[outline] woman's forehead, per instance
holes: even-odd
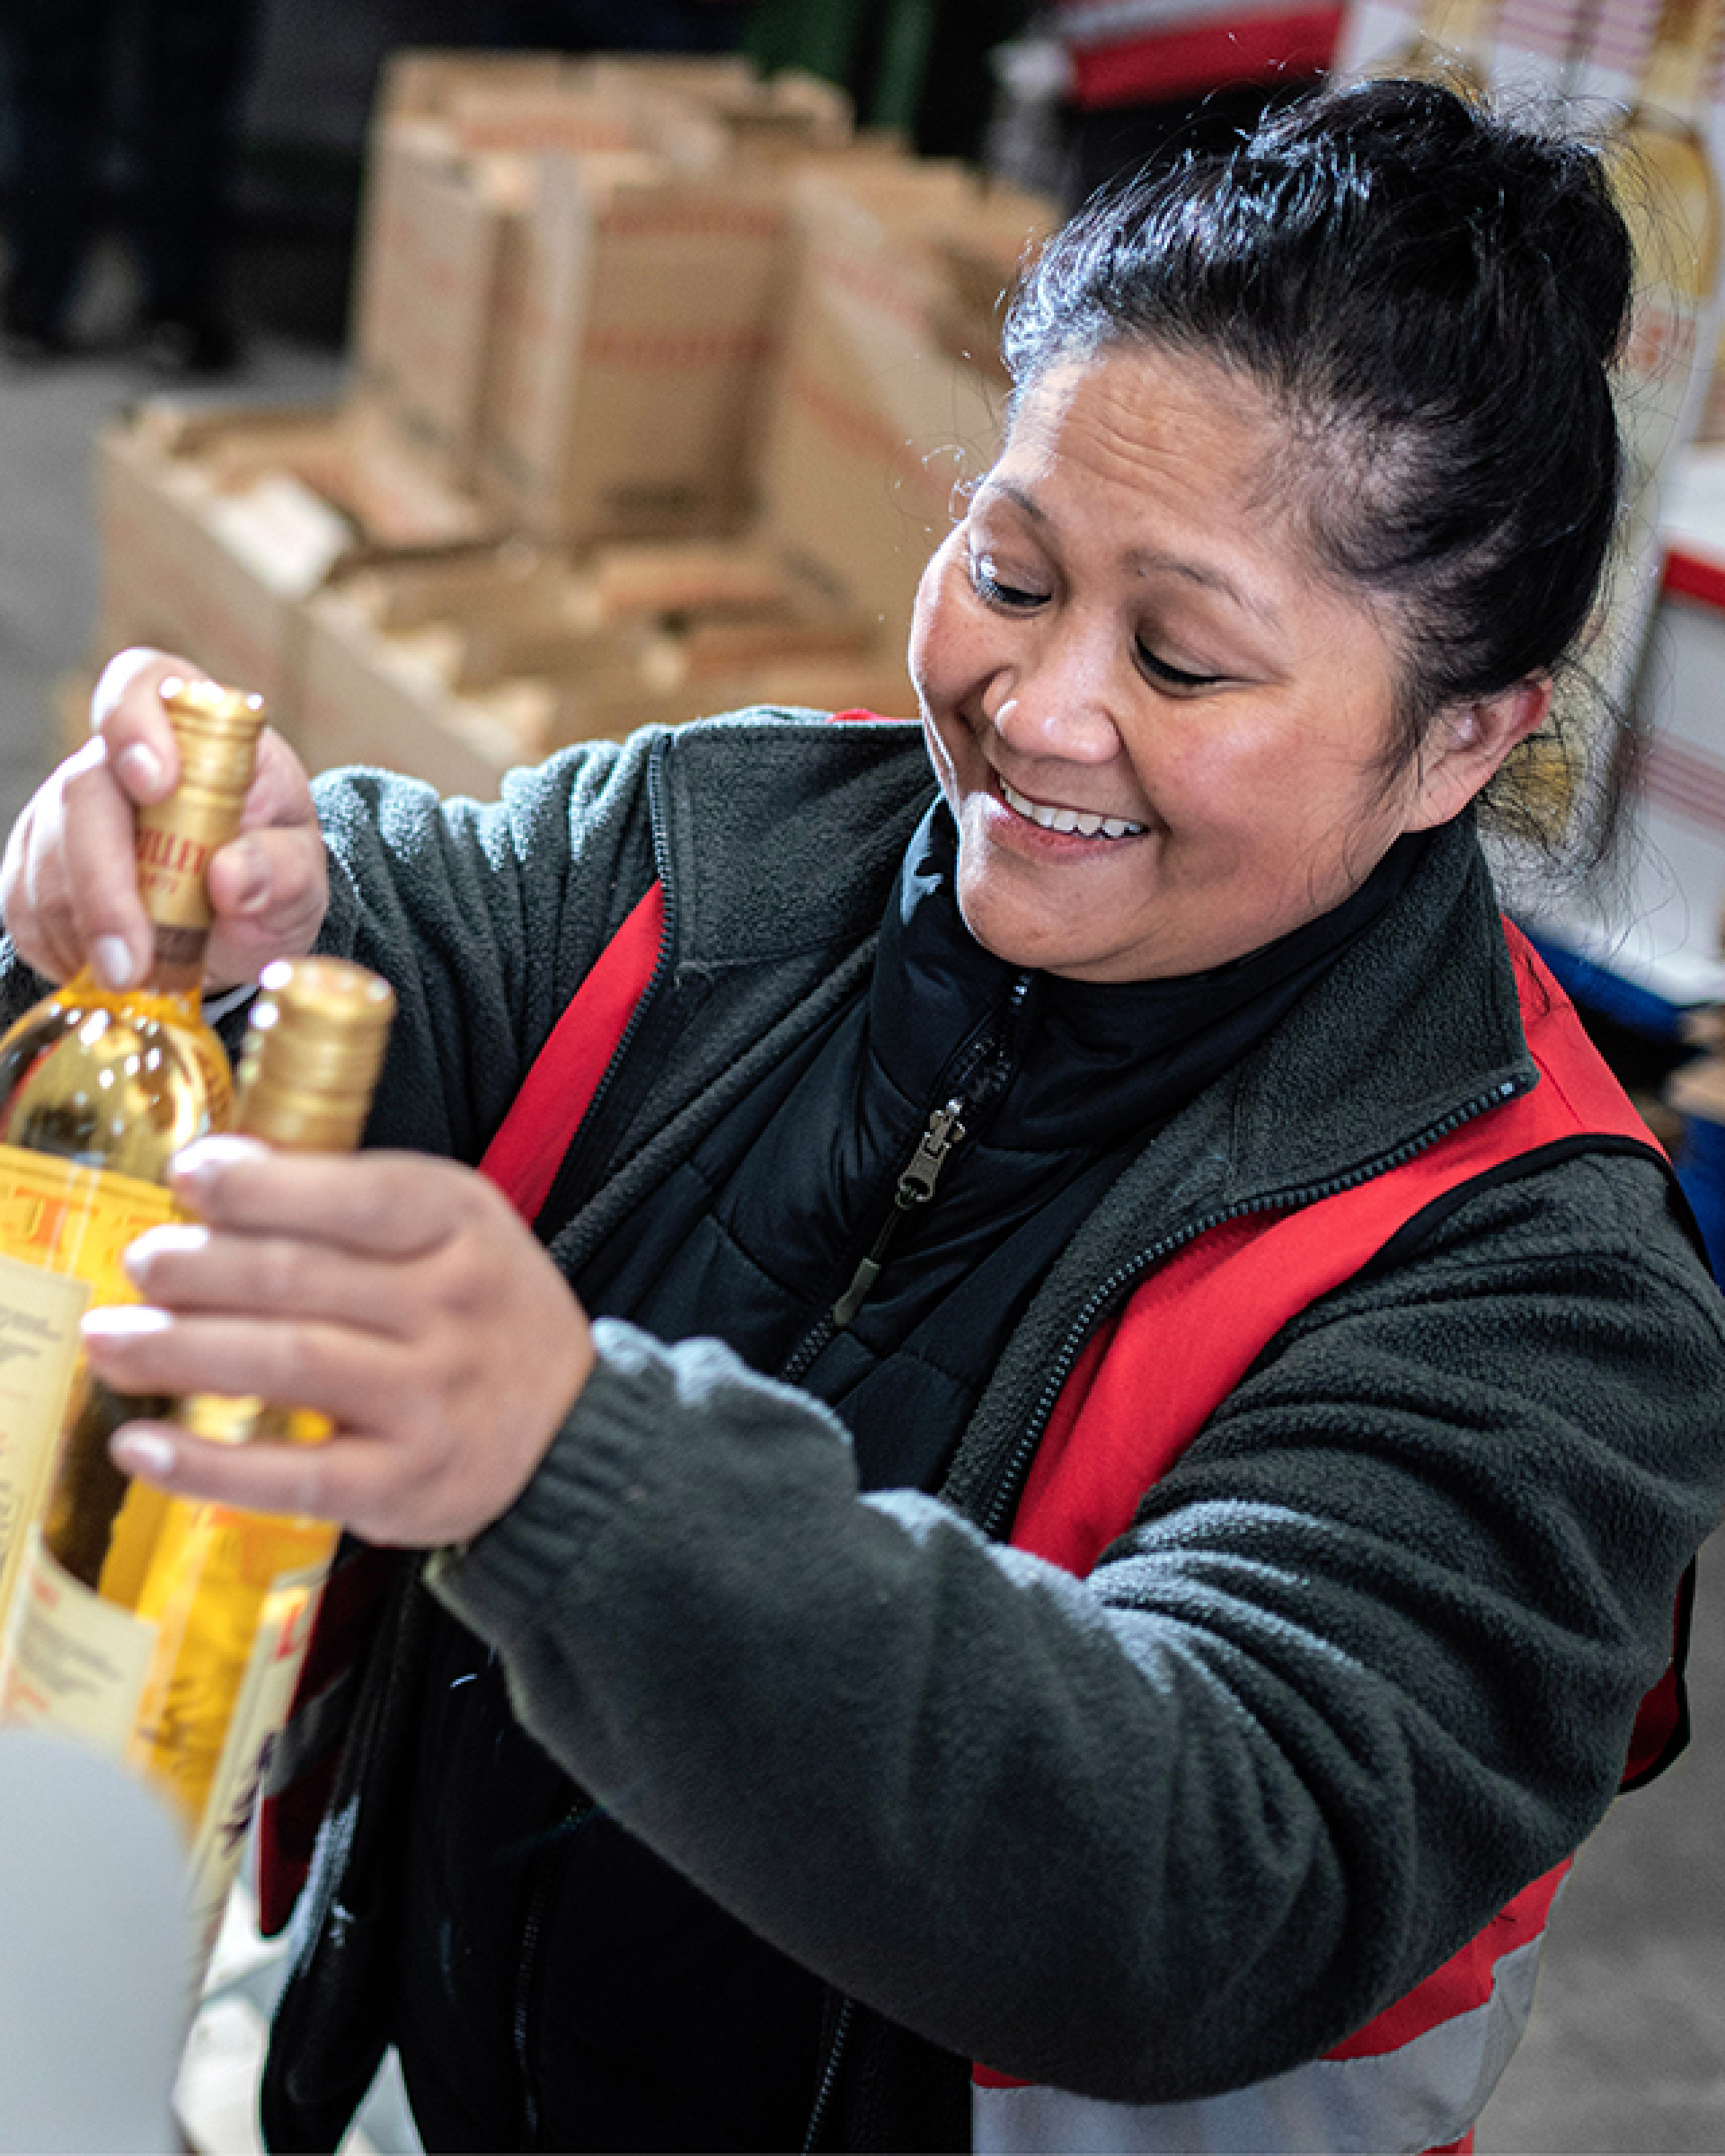
[[[1075,457],[1129,487],[1137,481],[1155,482],[1170,473],[1187,472],[1194,482],[1205,477],[1229,492],[1254,484],[1285,446],[1287,437],[1267,396],[1251,379],[1208,358],[1163,349],[1114,346],[1050,368],[1026,387],[1017,402],[1000,463],[1007,470]]]
[[[1053,544],[1094,543],[1132,575],[1164,571],[1216,588],[1258,614],[1272,612],[1274,588],[1308,582],[1313,566],[1287,476],[1289,440],[1269,401],[1250,380],[1211,361],[1161,350],[1113,350],[1051,369],[1026,389],[1000,458],[978,491],[979,504],[1007,502]]]

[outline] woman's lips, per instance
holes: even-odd
[[[1015,817],[1049,833],[1114,843],[1145,835],[1146,826],[1122,817],[1110,817],[1074,808],[1039,803],[1016,791],[996,773],[995,782],[1000,798]]]

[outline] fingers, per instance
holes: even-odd
[[[119,1467],[182,1497],[296,1518],[341,1521],[352,1511],[366,1511],[365,1492],[354,1489],[343,1471],[351,1440],[334,1440],[329,1445],[211,1445],[202,1438],[192,1438],[172,1423],[124,1423],[114,1436],[112,1453]]]
[[[402,1288],[408,1277],[395,1263],[382,1264],[332,1245],[288,1235],[217,1233],[202,1224],[165,1225],[137,1238],[125,1255],[125,1268],[146,1303],[163,1306],[184,1314],[261,1312],[307,1322],[352,1323],[358,1315],[383,1339],[410,1338],[418,1310]]]
[[[199,673],[188,662],[160,652],[131,650],[110,662],[92,700],[93,739],[57,770],[34,796],[12,832],[0,869],[0,905],[22,957],[51,978],[64,980],[88,959],[109,988],[133,987],[146,976],[153,940],[137,888],[133,850],[134,808],[163,799],[178,781],[178,756],[161,692],[166,684]],[[323,843],[305,770],[280,738],[266,729],[260,742],[258,770],[244,807],[244,836],[216,855],[208,879],[214,921],[206,983],[216,988],[253,980],[267,962],[311,950],[327,906],[327,872]]]
[[[111,985],[124,985],[148,944],[148,928],[137,891],[132,844],[132,806],[113,775],[105,742],[95,738],[61,765],[33,796],[9,838],[0,882],[6,923],[22,956],[40,972],[64,980],[90,957]]]
[[[494,1186],[452,1162],[404,1153],[376,1152],[355,1155],[279,1153],[244,1136],[224,1135],[200,1140],[175,1156],[172,1188],[207,1226],[246,1235],[296,1236],[377,1258],[407,1259],[434,1250],[469,1228],[500,1216],[513,1224],[516,1218]],[[146,1235],[134,1248],[147,1264],[155,1239]],[[154,1286],[157,1276],[146,1270],[137,1277]]]
[[[112,1442],[113,1457],[122,1469],[187,1499],[208,1501],[254,1513],[334,1520],[381,1546],[430,1547],[461,1536],[429,1533],[422,1542],[398,1531],[399,1513],[390,1501],[391,1461],[378,1445],[362,1438],[338,1436],[316,1445],[260,1442],[233,1446],[194,1438],[174,1423],[138,1422],[123,1425]]]
[[[178,1428],[131,1429],[114,1440],[120,1464],[179,1494],[334,1518],[372,1540],[418,1547],[468,1539],[515,1502],[590,1372],[594,1359],[585,1317],[559,1272],[499,1192],[470,1170],[409,1154],[274,1155],[248,1140],[208,1139],[181,1156],[178,1187],[203,1217],[197,1226],[154,1230],[132,1244],[126,1263],[146,1303],[90,1311],[84,1321],[85,1348],[93,1372],[121,1394],[216,1392],[319,1409],[336,1427],[327,1445],[206,1445]]]
[[[110,744],[98,738],[64,768],[58,852],[44,851],[39,859],[38,901],[59,899],[58,910],[68,916],[71,948],[88,956],[103,985],[119,990],[144,978],[150,961],[153,935],[137,889],[134,850],[133,801],[120,785]]]
[[[162,688],[170,682],[201,678],[202,671],[184,658],[143,648],[132,648],[115,655],[102,670],[91,700],[91,728],[107,745],[116,781],[132,800],[146,804],[164,799],[178,781],[178,751],[162,700]]]
[[[292,1319],[193,1314],[146,1305],[114,1305],[88,1312],[84,1335],[93,1365],[111,1385],[127,1394],[181,1397],[197,1392],[261,1398],[319,1410],[342,1429],[375,1433],[385,1425],[399,1400],[419,1387],[411,1365],[415,1342],[390,1339],[348,1323]]]
[[[328,906],[327,857],[305,769],[279,736],[267,729],[260,741],[257,772],[246,800],[243,835],[213,857],[206,881],[215,920],[205,977],[212,988],[253,979],[272,959],[303,954],[312,949]]]

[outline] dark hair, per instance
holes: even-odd
[[[1013,303],[1004,341],[1015,401],[1050,367],[1122,341],[1200,354],[1249,375],[1287,418],[1291,459],[1319,561],[1334,576],[1394,602],[1405,655],[1390,762],[1416,757],[1432,719],[1442,708],[1573,666],[1597,596],[1616,517],[1623,462],[1607,371],[1626,331],[1632,245],[1595,149],[1516,127],[1438,83],[1379,80],[1331,88],[1267,119],[1230,150],[1192,152],[1164,170],[1099,196],[1054,238]]]

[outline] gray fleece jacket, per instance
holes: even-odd
[[[1172,2101],[1254,2081],[1322,2052],[1452,1954],[1508,1897],[1580,1842],[1613,1798],[1636,1703],[1668,1655],[1675,1582],[1725,1502],[1725,1307],[1686,1238],[1668,1172],[1650,1156],[1606,1148],[1544,1158],[1433,1208],[1375,1265],[1287,1327],[1084,1581],[1001,1542],[1061,1374],[1159,1250],[1221,1210],[1298,1202],[1534,1082],[1486,869],[1465,822],[1440,835],[1406,890],[1252,1054],[1157,1134],[1052,1268],[976,1411],[942,1496],[857,1493],[845,1431],[825,1409],[701,1340],[669,1348],[622,1323],[599,1327],[600,1365],[518,1503],[468,1548],[431,1560],[433,1591],[503,1656],[518,1714],[562,1765],[639,1837],[766,1938],[875,2013],[959,2056],[1109,2099]],[[899,855],[932,791],[916,729],[753,715],[557,756],[482,809],[373,773],[320,782],[335,880],[325,943],[387,974],[402,1009],[371,1138],[477,1159],[573,988],[655,874],[668,893],[668,957],[560,1181],[552,1253],[571,1272],[739,1094],[863,976]],[[338,2085],[341,2024],[314,2002],[374,1902],[354,1854],[382,1846],[410,1667],[383,1673],[326,1848],[304,1975],[272,2062],[278,2140]]]

